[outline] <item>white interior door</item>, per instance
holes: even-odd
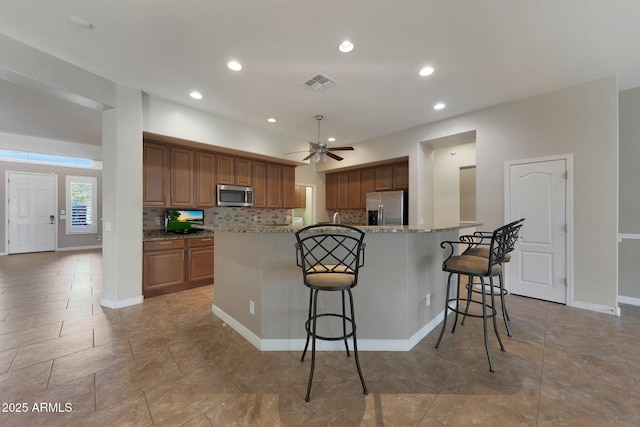
[[[50,251],[55,250],[56,176],[48,174],[36,174],[12,172],[8,172],[8,228],[9,232],[8,247],[8,253],[18,253]]]
[[[566,213],[567,189],[567,159],[556,159],[508,165],[508,221],[524,218],[526,219],[520,233],[519,243],[511,257],[510,268],[510,291],[515,294],[561,303],[567,303],[567,217]]]

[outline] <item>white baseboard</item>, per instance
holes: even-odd
[[[124,300],[114,301],[103,299],[101,299],[101,305],[108,308],[115,309],[131,306],[143,303],[144,297],[141,295],[136,297]]]
[[[250,342],[253,346],[262,351],[303,351],[307,339],[262,339],[214,304],[212,306],[212,312],[229,326]],[[444,310],[439,314],[426,325],[408,339],[404,340],[400,339],[396,340],[382,339],[358,339],[358,351],[393,351],[398,352],[409,351],[436,327],[440,324],[444,317]],[[316,351],[344,351],[344,345],[342,341],[330,341],[316,340]],[[350,348],[353,349],[353,344],[350,338]]]
[[[618,302],[621,303],[637,306],[640,306],[640,298],[630,297],[618,295]]]
[[[618,316],[620,315],[619,307],[615,307],[597,304],[574,300],[571,306],[577,308],[583,309],[596,312]]]
[[[95,245],[93,246],[83,246],[73,247],[57,248],[56,251],[71,251],[86,250],[101,249],[103,245]]]

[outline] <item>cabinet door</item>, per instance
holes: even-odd
[[[172,207],[192,207],[195,205],[194,200],[194,179],[195,171],[194,152],[193,150],[171,147],[170,152],[171,157],[170,161],[171,181],[171,201],[170,203]]]
[[[282,207],[287,209],[291,209],[295,207],[295,167],[283,165],[282,168]]]
[[[143,256],[143,292],[144,296],[151,296],[161,294],[167,288],[181,285],[185,283],[186,272],[185,253],[184,249],[169,249],[169,250],[145,252]]]
[[[306,187],[304,186],[300,186],[296,185],[295,188],[295,208],[299,208],[304,209],[306,208]]]
[[[272,164],[268,164],[268,207],[273,208],[278,208],[282,206],[282,168],[280,165]]]
[[[384,166],[380,166],[375,168],[375,191],[393,190],[393,165],[386,165]]]
[[[408,189],[409,185],[409,168],[408,163],[402,163],[394,165],[394,190],[404,190]]]
[[[348,182],[349,180],[348,189],[349,198],[348,203],[348,208],[353,209],[359,209],[361,206],[361,171],[352,171],[348,173]]]
[[[337,183],[338,191],[338,209],[345,209],[349,208],[349,172],[343,172],[338,174],[337,178],[338,184]]]
[[[235,178],[235,157],[221,154],[217,154],[218,162],[218,176],[217,183],[220,184],[234,185],[235,183],[234,176]]]
[[[214,153],[198,152],[196,154],[196,207],[215,207],[216,164],[216,157]]]
[[[325,183],[326,209],[329,210],[338,208],[338,173],[325,174]]]
[[[251,167],[252,161],[248,159],[240,158],[236,158],[235,161],[236,162],[235,169],[235,184],[243,186],[252,186],[252,171]]]
[[[372,167],[361,171],[361,207],[366,209],[366,194],[370,192],[375,192],[375,184],[374,179],[375,175],[375,171]]]
[[[143,146],[143,206],[167,206],[168,196],[168,152],[167,147],[153,144],[145,143]]]
[[[254,207],[259,208],[267,208],[267,197],[268,193],[267,184],[268,179],[267,174],[267,163],[257,161],[253,161],[253,175],[252,179],[253,183],[254,201]]]
[[[214,271],[214,246],[206,246],[202,247],[188,248],[188,263],[189,267],[188,280],[190,282],[207,280],[211,280],[213,283]]]

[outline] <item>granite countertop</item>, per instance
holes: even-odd
[[[422,226],[355,226],[362,230],[366,233],[428,233],[462,229],[479,226],[479,223],[456,223],[458,224],[440,225],[435,225],[430,227]],[[304,227],[297,226],[279,225],[262,225],[256,224],[254,225],[226,225],[204,226],[204,230],[240,233],[294,233]],[[333,228],[329,222],[325,227],[317,229],[319,231],[329,231]]]
[[[175,240],[178,239],[203,238],[214,237],[214,231],[210,229],[203,229],[199,231],[192,233],[174,233],[168,232],[168,233],[163,230],[153,230],[143,231],[143,241]]]

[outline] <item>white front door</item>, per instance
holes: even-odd
[[[567,303],[567,217],[566,213],[567,193],[567,158],[549,160],[513,163],[507,166],[508,181],[507,204],[507,222],[522,218],[526,219],[521,229],[519,243],[512,255],[509,267],[510,289],[511,293],[560,303]]]
[[[8,184],[8,228],[9,232],[8,247],[8,253],[19,253],[49,251],[55,250],[56,176],[49,174],[39,174],[7,172]]]

